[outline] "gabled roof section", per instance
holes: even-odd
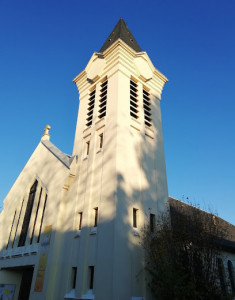
[[[231,252],[235,253],[235,226],[217,216],[213,215],[212,215],[215,223],[219,231],[217,232],[221,232],[224,237],[215,237],[224,250],[233,251]],[[203,215],[210,215],[212,214],[205,211],[176,199],[169,197],[170,213],[172,226],[178,227],[175,221],[177,221],[177,215],[183,218],[185,214],[186,215],[194,214],[195,213],[199,216],[203,217]]]
[[[113,43],[119,39],[123,40],[124,42],[134,50],[137,52],[142,52],[141,48],[139,46],[134,37],[131,33],[129,29],[126,24],[122,18],[120,18],[120,19],[111,33],[106,41],[102,47],[99,52],[101,53],[103,52],[110,47]]]
[[[41,140],[41,142],[55,157],[59,160],[68,168],[70,168],[70,166],[74,158],[74,156],[72,157],[64,153],[60,150],[52,143],[48,140]]]

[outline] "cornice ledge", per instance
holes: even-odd
[[[119,38],[119,39],[106,50],[105,50],[103,54],[104,56],[105,57],[116,48],[120,46],[120,47],[124,49],[128,52],[133,56],[135,56],[137,52],[136,52],[123,41]]]
[[[85,75],[86,77],[86,71],[84,70],[76,76],[73,80],[73,82],[77,84],[79,80],[80,81]]]
[[[168,80],[166,76],[162,74],[159,70],[155,68],[154,72],[154,76],[155,75],[161,79],[164,83],[168,82]]]

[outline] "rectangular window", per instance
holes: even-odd
[[[86,142],[86,155],[88,155],[90,150],[90,141]]]
[[[76,284],[77,272],[77,267],[72,267],[72,289],[75,289],[76,288]]]
[[[95,97],[96,89],[94,89],[89,93],[88,104],[87,115],[86,122],[86,126],[88,127],[92,125],[93,118],[93,114],[95,103]]]
[[[146,126],[151,127],[152,125],[152,119],[151,104],[150,95],[148,91],[144,88],[143,91],[143,100],[144,116],[144,121]]]
[[[99,148],[102,149],[103,147],[103,133],[99,135]]]
[[[137,213],[138,209],[134,208],[133,209],[133,227],[136,228],[137,228]]]
[[[100,89],[100,96],[98,112],[98,118],[101,119],[106,116],[107,99],[107,91],[108,85],[108,81],[107,79],[101,84]]]
[[[94,209],[94,215],[95,213],[94,218],[94,227],[97,227],[98,221],[98,207],[97,207],[95,208]]]
[[[83,213],[81,212],[79,212],[78,216],[79,214],[79,221],[78,230],[81,230],[82,226],[82,217]]]
[[[89,266],[89,272],[90,270],[89,274],[90,272],[89,288],[90,289],[92,290],[94,285],[94,266]]]
[[[155,214],[150,214],[150,231],[153,232],[155,231]]]
[[[133,118],[138,119],[139,115],[138,102],[138,88],[137,83],[132,80],[130,80],[130,114]]]

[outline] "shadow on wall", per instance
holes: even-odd
[[[153,109],[158,118],[153,119],[155,130],[153,138],[149,138],[145,133],[129,128],[131,140],[127,139],[126,128],[116,125],[109,131],[118,133],[116,137],[104,132],[103,150],[96,153],[95,142],[91,147],[89,155],[85,160],[80,156],[78,163],[78,172],[67,190],[62,191],[59,182],[55,187],[58,191],[58,197],[51,199],[49,189],[42,229],[43,235],[38,244],[35,237],[30,245],[31,236],[28,230],[25,246],[18,248],[18,243],[13,241],[14,232],[7,228],[12,236],[9,241],[9,234],[5,242],[8,246],[2,248],[0,256],[0,277],[2,272],[8,271],[13,275],[18,274],[17,288],[19,292],[25,266],[33,266],[32,283],[30,295],[35,299],[50,295],[58,299],[63,295],[74,289],[79,293],[87,291],[94,286],[94,292],[100,285],[110,290],[108,294],[112,294],[113,285],[106,282],[117,281],[132,287],[133,294],[135,289],[133,281],[138,281],[139,291],[144,290],[145,275],[144,270],[143,251],[140,245],[141,228],[148,219],[149,213],[156,213],[165,211],[167,198],[167,190],[165,172],[165,165],[161,132],[160,107],[154,102]],[[52,226],[51,236],[48,246],[44,240],[48,224]],[[39,277],[44,279],[42,291],[36,293],[35,286]],[[85,223],[80,230],[77,220],[79,212],[83,212]],[[95,227],[91,211],[98,206],[98,223]],[[52,182],[57,171],[56,169],[48,173],[47,182]],[[42,255],[47,257],[44,261],[44,269],[39,266]],[[46,161],[42,169],[50,169],[50,162]],[[37,170],[38,161],[33,158],[31,162]],[[115,271],[108,277],[110,263]],[[105,273],[107,277],[95,276],[100,272]],[[120,291],[120,298],[125,299],[126,295]],[[38,203],[34,203],[33,212],[37,210]],[[93,274],[88,267],[95,266]],[[138,212],[134,221],[134,208]],[[16,234],[15,241],[19,240],[20,235]],[[106,127],[111,126],[107,118]],[[91,136],[91,140],[95,141],[95,136]],[[30,227],[34,223],[30,219]],[[22,197],[26,192],[22,190]],[[12,214],[9,219],[15,218]],[[92,285],[91,276],[94,276]],[[37,273],[40,268],[41,273]]]

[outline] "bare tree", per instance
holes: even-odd
[[[146,251],[146,268],[149,274],[147,279],[153,295],[157,299],[174,299],[178,300],[189,299],[233,299],[226,289],[226,283],[219,265],[222,248],[222,242],[226,236],[226,229],[222,226],[218,226],[217,219],[213,214],[205,212],[197,208],[187,204],[181,205],[179,200],[177,205],[171,205],[169,213],[161,216],[158,220],[153,233],[153,226],[146,226],[143,232],[142,244]]]

